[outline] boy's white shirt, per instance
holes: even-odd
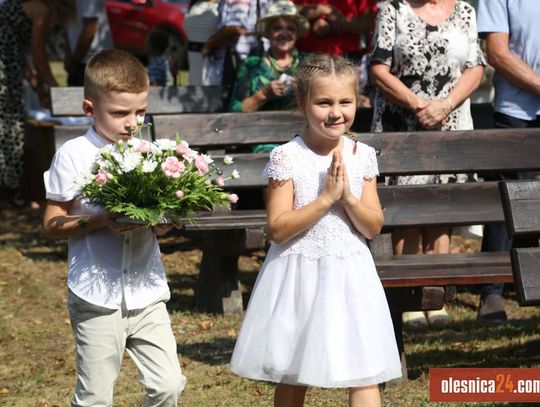
[[[112,309],[119,309],[123,296],[128,310],[144,308],[169,293],[166,277],[156,236],[150,228],[138,229],[121,236],[115,234],[105,227],[83,235],[68,239],[68,287],[75,294],[86,301],[96,305]],[[102,213],[102,208],[87,205],[84,201],[77,199],[80,178],[88,175],[100,149],[108,144],[91,126],[85,135],[68,141],[56,152],[49,170],[44,173],[44,179],[47,199],[62,202],[73,200],[70,214],[77,215]]]

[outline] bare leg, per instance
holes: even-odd
[[[301,407],[304,405],[304,401],[307,388],[306,386],[301,386],[279,383],[276,387],[274,397],[274,407]]]
[[[422,254],[422,235],[420,230],[416,229],[405,229],[401,230],[392,232],[392,236],[393,250],[395,255],[410,254]]]
[[[370,386],[349,388],[349,407],[381,407],[381,402],[378,385],[372,385]]]
[[[424,248],[423,246],[424,253],[429,254],[433,253],[444,254],[450,253],[450,227],[432,227],[424,229]]]

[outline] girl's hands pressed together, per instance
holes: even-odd
[[[340,199],[340,203],[344,204],[348,204],[352,201],[351,200],[355,198],[351,191],[350,187],[350,183],[345,165],[344,164],[341,154],[340,155],[341,165],[342,169],[343,189],[342,195]]]
[[[338,201],[342,197],[344,184],[343,177],[343,165],[341,157],[341,153],[335,151],[332,157],[332,161],[327,173],[325,180],[324,190],[322,196],[326,197],[330,202],[332,204]]]

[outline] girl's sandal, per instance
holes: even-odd
[[[427,326],[428,322],[423,311],[411,311],[409,312],[404,312],[402,315],[402,321],[403,325],[409,326],[415,328],[419,328]]]

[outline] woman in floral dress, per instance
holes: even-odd
[[[465,130],[473,128],[469,98],[480,82],[486,62],[478,42],[475,11],[472,6],[461,0],[388,0],[383,3],[378,16],[370,68],[371,78],[377,89],[374,104],[372,132],[436,130]],[[450,248],[450,230],[446,226],[421,230],[407,230],[393,235],[395,254],[448,253]],[[389,181],[400,184],[419,184],[456,182],[465,182],[469,176],[465,174],[451,175],[430,175],[398,177]]]
[[[62,23],[73,14],[75,9],[74,0],[0,0],[0,158],[0,189],[2,198],[10,200],[12,204],[21,205],[23,202],[20,189],[21,189],[23,166],[24,118],[24,105],[22,80],[26,65],[26,52],[30,53],[36,73],[35,82],[31,84],[36,87],[37,94],[43,98],[48,96],[48,87],[57,85],[49,65],[45,50],[52,19]]]

